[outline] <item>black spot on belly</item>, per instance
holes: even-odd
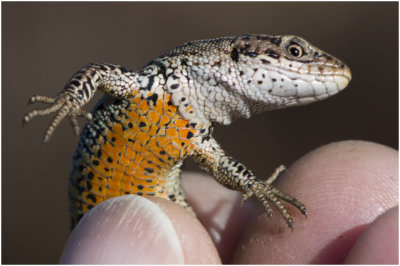
[[[154,171],[154,169],[150,168],[144,168],[145,171],[149,173],[153,173]]]
[[[89,199],[94,203],[96,203],[96,198],[93,194],[89,194],[85,197],[88,199]]]
[[[92,185],[90,181],[87,181],[86,184],[87,189],[90,190],[92,189]]]
[[[91,171],[89,171],[88,176],[87,174],[88,179],[92,180],[94,176],[94,173]]]
[[[156,93],[152,94],[154,95],[149,96],[146,100],[153,103],[154,107],[156,105],[158,98],[158,94]]]
[[[187,139],[189,139],[193,137],[193,134],[190,130],[187,134]]]

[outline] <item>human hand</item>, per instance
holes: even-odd
[[[302,264],[315,263],[319,264],[354,263],[375,263],[398,264],[398,208],[392,208],[398,204],[398,154],[396,150],[374,143],[358,141],[347,141],[329,144],[307,154],[292,165],[274,184],[285,192],[298,198],[306,205],[309,216],[306,220],[295,208],[287,205],[295,220],[295,229],[292,233],[277,211],[271,219],[260,215],[263,211],[257,202],[250,202],[240,207],[241,198],[240,193],[228,190],[219,185],[212,179],[200,174],[184,174],[183,182],[189,201],[197,213],[198,219],[176,204],[160,198],[146,198],[130,195],[111,199],[97,206],[85,215],[73,232],[65,248],[61,263],[134,264],[214,264],[223,263],[256,264]]]

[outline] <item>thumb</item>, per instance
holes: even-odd
[[[217,252],[208,234],[196,218],[181,207],[174,203],[160,198],[146,198],[133,195],[127,195],[110,199],[96,206],[84,216],[72,233],[65,247],[60,263],[65,264],[185,264],[215,264],[220,262]]]

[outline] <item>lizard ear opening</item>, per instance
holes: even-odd
[[[233,49],[230,54],[231,59],[235,62],[238,62],[239,56],[239,54],[236,48],[233,48]]]

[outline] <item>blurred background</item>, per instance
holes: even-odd
[[[72,156],[77,140],[67,122],[60,124],[48,145],[42,145],[42,139],[51,117],[37,118],[22,128],[22,119],[25,113],[42,105],[27,107],[27,100],[34,94],[56,96],[73,73],[89,62],[106,62],[119,64],[135,71],[153,58],[178,45],[191,40],[255,33],[300,35],[322,49],[345,61],[352,70],[353,79],[348,88],[339,94],[322,102],[303,107],[269,112],[254,116],[249,120],[238,120],[228,127],[216,126],[214,135],[228,153],[246,165],[262,178],[267,177],[279,163],[288,165],[309,151],[330,142],[351,139],[368,140],[398,149],[398,2],[281,3],[277,2],[237,3],[126,3],[32,3],[2,2],[2,263],[33,264],[57,263],[69,234],[67,182]],[[199,170],[190,160],[185,166],[185,170]]]

